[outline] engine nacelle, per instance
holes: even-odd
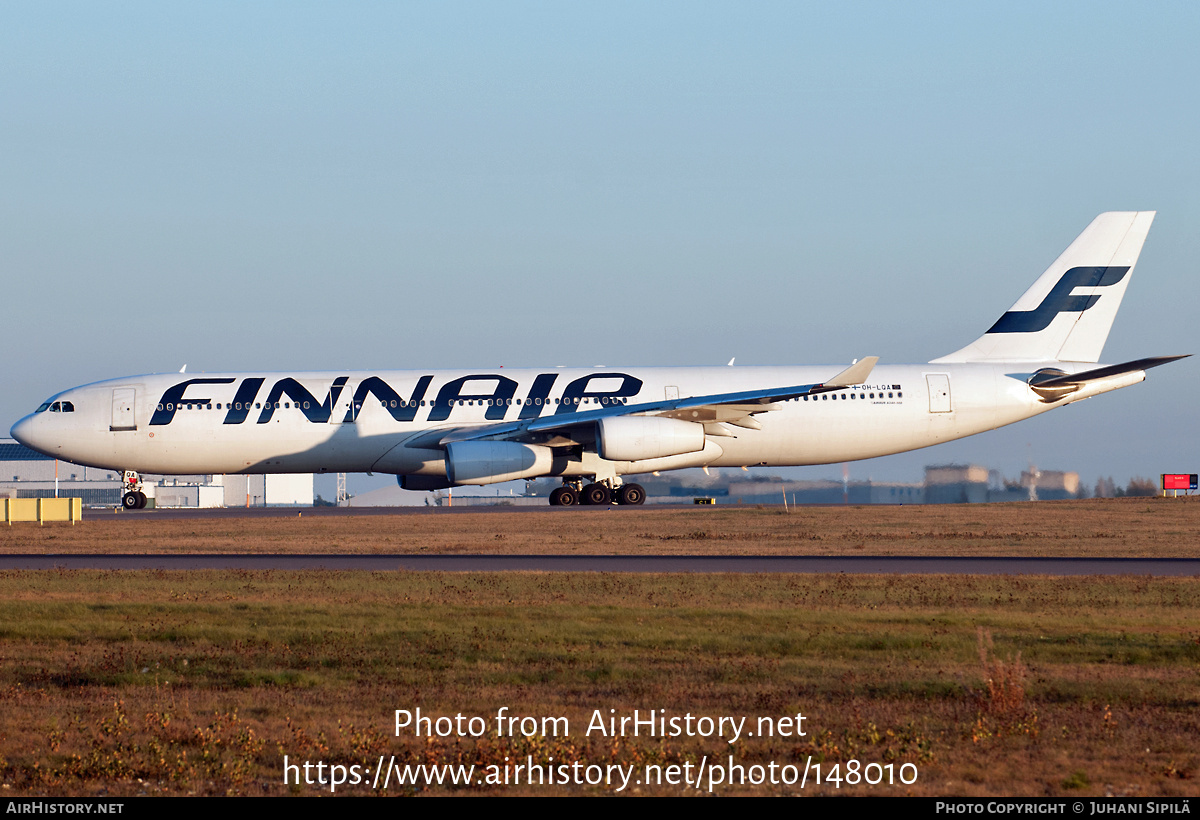
[[[451,483],[481,485],[544,475],[550,471],[552,460],[552,451],[547,447],[502,441],[461,441],[448,444],[445,457],[446,475]]]
[[[705,435],[703,425],[682,420],[660,417],[636,416],[619,416],[600,419],[597,423],[598,431],[598,452],[603,459],[614,461],[636,461],[702,451],[705,446]]]

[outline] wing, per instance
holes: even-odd
[[[524,421],[434,431],[411,442],[408,446],[442,449],[451,442],[479,440],[500,440],[542,444],[553,446],[573,444],[592,440],[595,423],[606,418],[622,416],[656,416],[679,419],[704,424],[706,435],[727,437],[735,435],[728,426],[761,430],[761,424],[752,416],[779,409],[779,402],[805,395],[827,392],[864,383],[878,361],[876,355],[861,359],[825,382],[664,400],[627,405],[613,405],[592,410],[550,416]]]

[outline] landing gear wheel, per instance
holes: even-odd
[[[122,497],[122,505],[124,509],[131,510],[139,508],[139,494],[135,492],[127,492]]]
[[[147,497],[142,491],[137,491],[135,494],[138,500],[137,503],[137,509],[144,509],[147,504]]]
[[[577,501],[577,497],[574,490],[569,487],[560,487],[551,492],[549,499],[552,506],[562,506],[567,507],[575,505]]]
[[[618,500],[621,505],[641,505],[645,502],[646,494],[644,488],[640,485],[636,484],[624,484],[618,491]]]
[[[611,503],[612,497],[611,491],[605,484],[593,483],[584,487],[580,497],[581,503],[588,505],[607,505]]]

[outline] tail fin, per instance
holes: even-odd
[[[988,361],[1061,361],[1098,362],[1099,358],[1155,213],[1147,212],[1110,212],[1099,215],[1018,301],[981,337],[966,347],[933,361],[937,363]]]

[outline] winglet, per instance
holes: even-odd
[[[838,389],[864,383],[879,360],[878,356],[869,356],[858,360],[852,365],[818,387],[825,390]]]

